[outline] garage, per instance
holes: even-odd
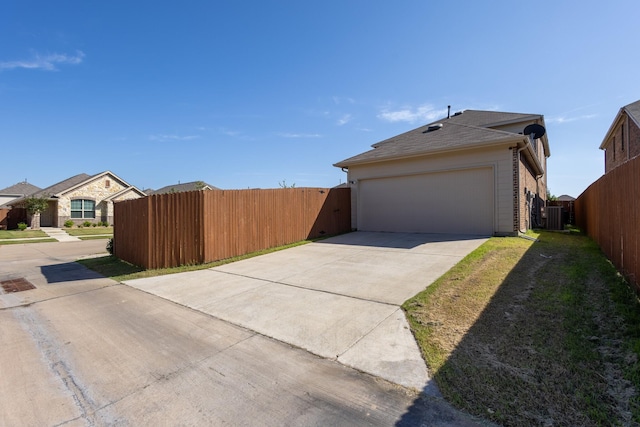
[[[363,179],[358,182],[358,192],[357,221],[359,230],[370,231],[440,233],[460,233],[478,235],[492,235],[494,231],[494,173],[492,167],[482,167],[438,172],[369,179]]]

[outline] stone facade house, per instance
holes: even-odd
[[[546,203],[547,183],[547,159],[550,153],[543,115],[491,111],[467,110],[374,144],[373,149],[334,164],[348,173],[347,182],[351,188],[352,200],[352,228],[365,231],[448,233],[476,235],[515,235],[530,228],[544,226],[543,209]]]
[[[640,100],[622,107],[619,111],[605,136],[600,148],[605,151],[605,174],[629,160],[640,155]]]
[[[81,223],[88,221],[94,223],[103,221],[113,225],[113,203],[118,201],[138,198],[147,196],[142,191],[131,185],[110,171],[106,171],[93,175],[88,175],[84,173],[74,176],[31,194],[34,197],[47,197],[49,201],[48,209],[40,214],[40,226],[62,227],[67,220],[71,220],[75,223]],[[11,204],[16,207],[21,205],[22,199],[14,200]]]

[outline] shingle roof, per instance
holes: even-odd
[[[92,178],[92,175],[82,173],[62,181],[45,188],[32,194],[33,196],[38,197],[50,197],[56,195],[89,179]]]
[[[171,185],[166,186],[154,191],[146,190],[145,192],[150,195],[155,195],[159,194],[172,193],[200,190],[203,189],[218,190],[220,189],[207,183],[202,181],[192,181],[194,182],[183,183]]]
[[[16,184],[1,190],[0,189],[0,194],[20,196],[27,196],[35,192],[40,190],[40,188],[36,186],[29,183],[25,180]]]
[[[640,100],[623,107],[626,110],[628,115],[640,126]]]
[[[388,159],[401,158],[441,151],[475,147],[524,139],[523,135],[490,128],[508,124],[540,119],[542,115],[471,110],[467,110],[462,113],[425,125],[413,130],[377,143],[373,145],[374,149],[352,157],[335,164],[338,168],[354,164],[372,162]],[[430,127],[437,125],[440,129],[429,131]]]

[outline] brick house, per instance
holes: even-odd
[[[605,151],[605,174],[631,159],[640,155],[640,100],[621,108],[615,118],[604,138],[600,148]]]

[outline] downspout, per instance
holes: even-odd
[[[521,207],[520,178],[520,172],[521,152],[531,143],[528,137],[526,144],[521,148],[517,149],[518,164],[516,165],[517,169],[517,180],[518,184],[517,195],[517,199],[518,207],[517,205],[518,219],[518,224],[517,231],[519,235],[521,232],[521,213],[520,209]]]
[[[545,174],[540,174],[535,176],[536,184],[536,191],[538,195],[540,193],[539,188],[539,179]],[[540,223],[540,227],[542,227],[542,217],[541,213],[539,209],[541,207],[537,206],[539,223]],[[545,208],[547,205],[548,201],[545,196]]]

